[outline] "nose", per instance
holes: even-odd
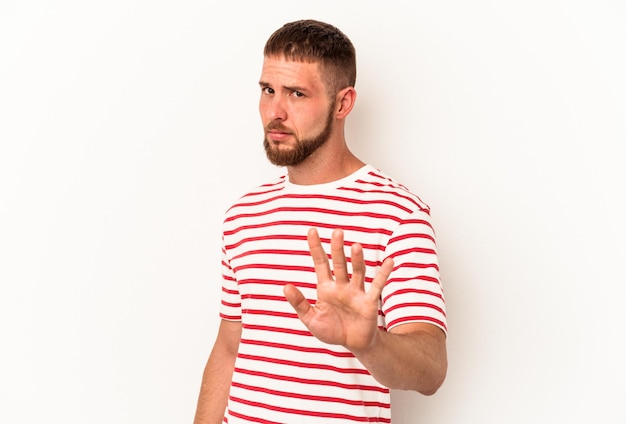
[[[261,100],[261,110],[264,117],[266,119],[269,121],[281,120],[282,121],[286,120],[287,115],[283,99],[281,99],[281,96],[275,95],[269,98],[265,98]]]

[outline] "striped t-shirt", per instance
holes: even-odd
[[[356,242],[362,244],[366,267],[366,290],[385,258],[391,255],[395,265],[381,296],[378,327],[387,330],[407,322],[429,322],[446,331],[445,305],[439,274],[434,233],[430,222],[429,209],[418,197],[370,165],[366,165],[352,175],[332,183],[305,186],[291,184],[286,176],[259,187],[242,197],[226,212],[223,231],[223,283],[220,315],[222,319],[242,321],[242,333],[224,420],[229,423],[347,423],[370,422],[389,423],[391,419],[390,393],[388,388],[378,383],[352,354],[341,346],[325,344],[311,335],[284,297],[283,286],[291,282],[314,304],[316,297],[316,277],[306,238],[308,228],[316,227],[325,250],[330,253],[330,235],[337,228],[344,230],[345,252],[350,273],[350,245]]]

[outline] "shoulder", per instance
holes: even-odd
[[[391,202],[408,211],[420,211],[429,214],[430,208],[417,194],[413,192],[406,186],[384,172],[370,165],[365,169],[354,182],[353,186],[345,189],[353,190],[358,193],[365,199],[376,199],[382,202]]]
[[[232,204],[226,212],[227,215],[231,213],[235,209],[265,202],[269,199],[275,197],[284,191],[287,178],[286,174],[281,176],[263,184],[254,187],[241,196],[235,201]]]

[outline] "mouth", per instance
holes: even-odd
[[[270,130],[266,131],[266,137],[271,141],[277,143],[283,141],[284,141],[290,137],[291,137],[291,133],[289,132],[274,130]]]

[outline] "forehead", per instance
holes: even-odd
[[[288,60],[281,57],[265,57],[263,64],[261,78],[261,82],[274,85],[289,86],[305,86],[310,88],[323,87],[323,82],[321,74],[321,68],[318,62],[303,62]]]

